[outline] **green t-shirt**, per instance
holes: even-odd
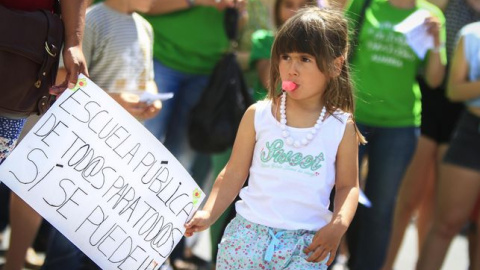
[[[274,35],[273,31],[260,29],[256,31],[252,34],[252,47],[250,57],[249,64],[251,68],[255,69],[256,61],[264,59],[271,59],[271,50],[274,40]],[[258,72],[253,85],[254,94],[253,92],[253,98],[258,101],[263,99],[266,97],[267,91],[261,82],[259,76],[258,78]]]
[[[163,64],[170,68],[183,72],[193,74],[210,74],[215,65],[229,46],[224,27],[224,13],[212,7],[203,7],[199,6],[188,9],[166,14],[150,16],[144,16],[152,25],[154,30],[154,58],[158,60]]]
[[[361,29],[357,48],[351,63],[352,75],[356,91],[356,118],[359,123],[383,127],[395,127],[420,126],[421,118],[421,93],[415,78],[421,68],[428,59],[428,53],[424,61],[419,58],[406,42],[405,36],[401,33],[395,32],[392,28],[419,9],[425,9],[438,18],[442,25],[441,34],[441,41],[445,43],[445,19],[441,11],[433,5],[422,0],[417,0],[415,8],[409,9],[399,9],[393,6],[386,0],[373,0],[366,11],[364,22]],[[347,16],[351,18],[350,23],[358,18],[364,0],[353,0],[347,11]],[[446,54],[444,49],[441,57],[446,60]]]

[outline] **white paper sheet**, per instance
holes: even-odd
[[[426,54],[428,50],[434,48],[434,41],[432,36],[428,34],[426,25],[424,23],[426,18],[431,16],[429,12],[425,10],[418,10],[413,13],[403,21],[394,27],[395,31],[403,33],[406,37],[407,42],[420,59],[424,59]]]

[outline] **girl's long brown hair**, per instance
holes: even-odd
[[[319,70],[323,72],[329,79],[326,90],[323,95],[324,104],[329,114],[333,114],[338,108],[353,115],[354,109],[354,105],[353,88],[350,77],[349,67],[347,59],[347,54],[349,50],[347,21],[340,10],[326,8],[309,7],[300,10],[281,27],[277,33],[272,49],[268,96],[271,99],[276,102],[277,98],[281,93],[280,85],[279,62],[280,56],[285,54],[294,52],[310,54],[315,57]],[[343,59],[341,64],[340,73],[334,61],[340,57]],[[360,143],[366,143],[364,137],[359,133],[357,128],[357,133]]]

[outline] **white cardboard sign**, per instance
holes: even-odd
[[[183,236],[185,222],[190,219],[205,196],[188,173],[165,147],[134,118],[125,111],[102,90],[82,74],[75,89],[66,91],[62,95],[0,167],[0,179],[77,246],[103,269],[159,269],[174,247]]]

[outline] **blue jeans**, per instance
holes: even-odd
[[[100,270],[100,268],[92,261],[81,251],[64,236],[56,230],[52,230],[51,239],[48,247],[45,261],[41,269],[44,270],[66,270],[64,269],[73,270]]]
[[[165,66],[156,60],[154,60],[154,65],[155,79],[160,93],[173,92],[174,96],[172,99],[164,101],[161,112],[154,118],[145,121],[145,126],[155,137],[161,141],[164,145],[180,162],[186,169],[192,172],[195,160],[198,159],[199,154],[193,151],[188,143],[187,132],[188,119],[192,108],[196,105],[200,98],[202,93],[208,82],[209,76],[203,75],[189,74],[174,70]]]
[[[372,203],[371,209],[360,205],[348,235],[352,259],[349,263],[351,270],[377,270],[381,268],[385,258],[390,236],[391,226],[398,188],[408,165],[414,152],[419,134],[419,128],[412,127],[396,128],[388,128],[376,127],[358,124],[359,129],[369,142],[359,148],[359,160],[361,161],[364,156],[368,155],[368,174],[366,180],[365,193]]]
[[[154,60],[155,81],[160,93],[165,93],[170,92],[174,93],[174,97],[163,102],[163,106],[161,112],[154,118],[145,121],[145,126],[155,137],[161,141],[164,145],[179,161],[190,173],[201,188],[210,168],[210,160],[208,155],[195,152],[190,146],[188,139],[188,125],[190,113],[193,107],[198,103],[207,84],[210,76],[208,75],[189,74],[171,69],[158,61]],[[185,243],[183,238],[174,250],[170,256],[172,260],[183,257]]]

